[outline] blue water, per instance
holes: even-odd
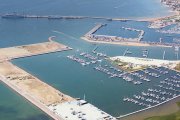
[[[130,31],[128,31],[121,28],[123,27],[127,27],[134,28],[140,30],[144,30],[145,33],[142,41],[155,42],[159,42],[160,38],[163,38],[163,42],[168,43],[173,43],[173,38],[179,38],[180,36],[179,34],[167,34],[156,32],[156,29],[154,29],[148,28],[149,23],[147,22],[128,21],[126,22],[116,22],[112,21],[114,22],[108,22],[107,26],[101,28],[94,34],[107,35],[118,36],[126,38],[135,38],[137,37],[139,33],[138,32]],[[165,29],[168,29],[176,25],[172,25],[167,27],[163,28]]]
[[[1,93],[0,100],[0,119],[3,120],[51,120],[51,119],[37,108],[27,101],[18,95],[18,94],[11,90],[7,88],[4,84],[0,83],[0,89]]]
[[[127,17],[125,18],[150,17],[164,16],[168,14],[169,14],[169,9],[162,6],[159,2],[159,0],[99,0],[85,0],[87,1],[81,0],[37,0],[30,0],[32,1],[26,0],[20,0],[16,1],[12,0],[8,0],[4,1],[5,0],[0,0],[0,13],[13,12],[23,13],[27,14],[31,14],[48,15],[46,14],[53,15],[75,15],[90,16],[94,16],[115,17]]]
[[[49,36],[56,36],[56,41],[60,42],[73,48],[73,51],[62,52],[56,53],[21,59],[18,59],[11,61],[15,64],[53,86],[63,92],[74,97],[78,97],[82,98],[86,93],[86,99],[91,103],[103,110],[115,116],[121,115],[127,113],[140,109],[137,105],[125,104],[121,101],[124,96],[131,95],[146,88],[143,86],[138,87],[132,84],[130,84],[120,79],[110,79],[105,75],[93,70],[92,66],[84,67],[71,61],[66,58],[67,55],[78,54],[82,51],[91,52],[95,45],[82,40],[79,38],[82,36],[92,28],[94,27],[96,23],[107,23],[115,28],[123,25],[136,28],[144,29],[151,32],[151,34],[147,35],[145,39],[152,40],[159,38],[159,33],[155,33],[152,29],[147,29],[147,23],[130,22],[126,23],[116,22],[109,22],[102,20],[94,20],[90,19],[78,20],[54,20],[50,21],[46,19],[33,19],[11,20],[0,19],[0,47],[8,47],[18,45],[35,43],[47,41]],[[44,15],[78,15],[95,16],[118,17],[136,18],[141,17],[151,17],[169,14],[168,9],[160,5],[158,0],[129,0],[125,1],[121,0],[107,0],[97,1],[93,0],[89,1],[71,0],[43,0],[39,1],[31,0],[32,1],[24,0],[15,1],[11,0],[4,1],[0,0],[0,13],[15,12]],[[24,119],[39,119],[42,117],[43,120],[49,119],[46,115],[27,102],[19,96],[10,91],[4,86],[0,87],[4,91],[2,94],[10,93],[6,97],[0,96],[0,103],[2,107],[10,106],[12,108],[16,108],[16,106],[23,106],[33,112],[31,113],[25,112],[23,107],[17,109],[13,109],[15,112],[8,113],[8,120],[20,119],[21,113],[23,113]],[[134,53],[130,56],[142,56],[142,51],[145,47],[134,47],[102,44],[98,44],[98,48],[97,51],[108,54],[109,56],[122,55],[127,48]],[[166,51],[165,59],[175,60],[176,58],[173,48],[150,47],[145,48],[149,50],[149,58],[162,58],[163,51]],[[11,94],[13,94],[15,99],[21,99],[22,102],[15,104],[8,104],[11,103],[16,103],[17,101],[13,99],[9,99],[7,102],[3,103],[4,98],[10,98]],[[109,27],[109,34],[120,34],[122,31],[111,30]],[[0,113],[0,117],[4,118],[2,111],[6,113],[6,109],[3,109]],[[124,36],[128,34],[132,37],[136,35],[136,33],[128,33]],[[12,117],[17,113],[17,119]],[[159,13],[156,12],[158,9]],[[151,86],[153,83],[148,86]]]
[[[69,21],[61,20],[50,21],[46,20],[22,20],[15,24],[21,28],[26,27],[25,21],[28,21],[28,24],[34,24],[28,27],[28,29],[17,29],[23,34],[29,33],[26,35],[16,37],[16,40],[26,40],[23,44],[27,43],[26,44],[38,42],[47,41],[48,36],[55,35],[56,37],[56,41],[63,43],[75,49],[71,50],[73,51],[62,52],[51,54],[21,59],[14,60],[13,63],[17,65],[58,89],[63,92],[74,97],[78,97],[82,98],[86,93],[86,99],[91,103],[95,105],[101,109],[111,114],[116,116],[130,112],[141,108],[137,107],[139,106],[125,104],[122,102],[122,98],[127,95],[131,95],[138,91],[140,91],[145,88],[142,85],[141,87],[130,84],[120,79],[110,79],[105,75],[101,73],[97,72],[93,70],[92,66],[84,67],[69,60],[65,57],[68,55],[78,54],[83,51],[90,52],[94,49],[95,45],[86,42],[80,39],[78,39],[93,27],[97,21],[93,20],[84,20],[67,20]],[[97,51],[101,52],[106,53],[110,56],[123,55],[123,53],[127,48],[134,53],[130,56],[142,56],[142,49],[146,47],[131,47],[114,45],[100,44],[99,43]],[[168,59],[176,59],[173,48],[148,47],[145,49],[148,49],[150,54],[149,55],[150,58],[162,58],[163,51],[166,50],[167,52],[165,58]],[[8,32],[12,36],[16,36],[14,32]],[[33,39],[33,35],[42,35],[40,36]],[[12,46],[15,45],[13,43],[8,45]],[[38,30],[34,30],[34,25]],[[7,40],[8,41],[12,40],[9,37]],[[58,31],[62,33],[60,33],[52,31]],[[128,86],[130,89],[126,90]],[[17,44],[21,44],[23,43],[15,43]],[[7,21],[10,22],[15,22],[13,21]],[[8,29],[11,30],[11,27]],[[48,66],[51,65],[51,67]]]
[[[137,38],[137,37],[139,34],[139,32],[132,31],[126,30],[122,28],[122,27],[126,26],[123,24],[129,24],[129,22],[111,22],[107,23],[107,25],[101,28],[93,34],[101,35],[105,35],[116,36],[126,38]],[[125,25],[128,26],[130,25]]]

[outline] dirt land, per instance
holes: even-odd
[[[65,50],[69,50],[70,48],[66,46],[56,42],[50,41],[52,42],[47,42],[34,44],[28,45],[18,46],[6,48],[0,48],[0,61],[7,60],[11,60],[11,59],[23,57],[36,55],[48,53],[53,52],[61,51]]]
[[[9,62],[3,62],[1,63],[0,64],[0,73],[1,75],[6,77],[6,79],[18,88],[27,93],[37,100],[46,105],[48,105],[56,103],[61,103],[67,101],[72,100],[74,99],[60,92],[54,88],[47,84],[41,81],[37,78],[33,76],[21,69]]]

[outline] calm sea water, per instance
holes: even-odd
[[[158,32],[157,33],[155,29],[148,28],[149,22],[141,22],[133,21],[130,21],[126,22],[109,22],[108,21],[107,26],[103,27],[96,32],[95,34],[110,35],[123,37],[128,38],[136,38],[138,36],[139,32],[132,31],[128,31],[121,28],[124,27],[125,27],[129,28],[127,27],[134,28],[140,30],[144,30],[145,33],[142,41],[155,42],[159,42],[160,38],[164,39],[163,40],[163,42],[168,43],[174,43],[173,38],[179,38],[180,36],[180,34],[166,34]],[[169,29],[173,27],[174,26],[176,25],[172,25],[164,28],[165,29]]]
[[[38,19],[10,20],[0,19],[0,47],[6,47],[18,45],[34,43],[47,41],[48,37],[54,35],[56,36],[56,41],[68,45],[74,49],[71,51],[56,53],[28,58],[13,60],[12,62],[25,70],[29,72],[63,92],[74,97],[78,97],[83,98],[84,94],[86,94],[86,99],[91,103],[103,110],[115,116],[116,116],[140,109],[140,107],[133,105],[125,104],[121,101],[124,96],[131,95],[146,88],[145,86],[138,87],[118,79],[110,79],[106,76],[93,70],[92,66],[84,67],[71,61],[66,58],[67,55],[78,54],[82,51],[90,52],[95,46],[80,39],[80,37],[94,27],[97,22],[105,23],[108,21],[87,19],[85,20],[57,20],[49,21],[45,19]],[[1,13],[12,12],[14,11],[22,13],[46,15],[56,14],[61,15],[75,15],[121,17],[151,17],[169,14],[168,9],[160,5],[158,0],[126,0],[128,1],[120,0],[105,0],[97,1],[93,0],[89,1],[75,0],[46,0],[36,1],[20,0],[16,1],[10,0],[4,1],[0,0],[0,9]],[[3,85],[0,85],[0,90],[3,95],[0,96],[0,118],[7,118],[7,120],[21,119],[25,120],[36,119],[40,119],[44,120],[49,119],[46,115],[21,97],[10,90]],[[134,47],[100,44],[98,46],[98,51],[109,54],[109,56],[122,55],[125,49],[129,48],[134,53],[130,56],[142,56],[142,49],[145,47]],[[162,58],[163,51],[166,51],[165,59],[176,59],[173,48],[148,47],[149,53],[150,51],[149,57],[154,58]],[[147,23],[130,23],[131,25],[146,29]],[[152,40],[157,33],[152,32],[153,35],[146,36],[148,40]],[[120,25],[123,23],[109,23],[110,26],[116,25]],[[153,82],[147,86],[155,85],[155,82]],[[111,33],[116,34],[116,30],[111,32]],[[156,12],[158,9],[159,13]]]
[[[3,120],[51,120],[51,118],[50,118],[42,112],[37,108],[20,96],[15,92],[14,91],[7,88],[4,84],[0,84],[1,97],[0,98],[0,119]]]
[[[134,17],[152,17],[163,16],[169,14],[168,8],[166,8],[159,3],[159,0],[99,0],[85,0],[87,1],[81,0],[37,0],[30,0],[32,1],[26,0],[20,0],[16,1],[12,0],[8,0],[4,1],[5,0],[0,0],[0,13],[12,12],[16,12],[28,14],[32,14],[47,15],[47,14],[54,15],[75,15],[92,16],[96,16],[117,17],[125,17],[129,18]]]

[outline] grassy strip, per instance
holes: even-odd
[[[175,67],[176,70],[180,71],[180,63],[176,65],[178,66]]]
[[[168,115],[160,116],[156,116],[144,119],[147,120],[180,120],[180,110],[179,110],[176,112]],[[179,107],[180,109],[180,102],[177,102],[177,104]],[[167,107],[167,109],[168,109],[168,108]]]
[[[127,62],[123,62],[119,60],[114,60],[114,61],[110,59],[108,59],[111,63],[119,68],[124,71],[131,72],[142,70],[149,67],[145,66],[141,66],[140,68],[136,68],[136,69],[132,67],[124,67],[128,65],[128,63]]]

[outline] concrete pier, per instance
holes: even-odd
[[[36,18],[47,19],[51,20],[56,19],[103,19],[109,21],[114,21],[112,20],[117,21],[127,21],[132,19],[121,18],[117,18],[103,17],[89,16],[68,16],[54,15],[20,15],[21,17],[19,18],[31,18],[29,19],[33,18],[32,19]],[[1,18],[7,19],[11,19],[18,18],[19,13],[16,17],[16,14],[1,14],[1,16],[0,14]],[[7,17],[7,15],[13,15],[13,17]]]
[[[93,34],[102,27],[106,25],[107,24],[102,24],[100,23],[98,24],[92,29],[87,33],[83,36],[88,36]]]

